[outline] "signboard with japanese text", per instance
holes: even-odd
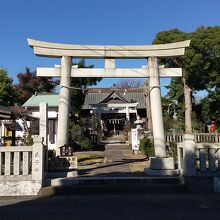
[[[132,150],[139,150],[139,146],[140,142],[138,139],[138,130],[136,127],[135,129],[131,129],[131,138],[132,146]]]

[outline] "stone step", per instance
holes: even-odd
[[[186,186],[181,178],[165,177],[133,177],[106,177],[102,178],[88,177],[81,177],[79,178],[63,178],[55,179],[51,181],[51,186],[45,187],[40,191],[40,196],[63,195],[86,194],[103,194],[107,193],[107,194],[136,193],[168,193],[187,192]]]
[[[131,154],[132,155],[133,154],[133,150],[129,149],[123,149],[123,154]]]
[[[181,183],[177,184],[157,184],[139,185],[135,184],[127,185],[90,185],[92,186],[86,185],[77,185],[55,186],[51,186],[42,188],[39,194],[39,196],[61,196],[66,195],[64,196],[79,195],[84,195],[111,194],[153,194],[164,193],[164,194],[171,193],[185,193],[187,192],[187,188],[185,184]]]
[[[109,145],[113,146],[117,146],[116,145],[118,146],[121,145],[125,145],[129,146],[130,145],[126,144],[126,141],[114,140],[110,140],[108,141],[102,141],[101,144]]]
[[[51,186],[70,185],[126,185],[135,184],[139,185],[152,184],[168,184],[183,183],[183,179],[179,177],[77,177],[73,178],[69,177],[71,178],[59,178],[51,180]]]

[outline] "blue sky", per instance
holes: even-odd
[[[0,35],[0,67],[5,67],[8,71],[10,76],[16,81],[16,74],[20,72],[24,71],[25,67],[29,67],[33,70],[39,66],[49,67],[60,63],[59,59],[47,58],[42,58],[35,56],[27,44],[27,38],[31,38],[39,40],[64,43],[83,44],[100,44],[119,45],[123,44],[130,45],[151,44],[155,36],[158,32],[174,28],[178,28],[184,31],[189,32],[194,31],[197,27],[202,25],[207,26],[220,25],[220,0],[214,0],[153,0],[70,0],[0,0],[0,26],[1,30]],[[139,67],[145,64],[146,60],[121,60],[117,62],[117,67]],[[116,82],[120,79],[104,79],[96,86],[101,87],[111,87],[113,82]],[[96,67],[103,67],[103,61],[88,60],[86,64],[95,64]],[[170,80],[163,80],[160,84],[167,84]]]

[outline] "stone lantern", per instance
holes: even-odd
[[[137,129],[143,129],[143,123],[144,123],[140,118],[140,116],[137,116],[137,120],[133,122],[135,123],[133,124],[135,124]]]

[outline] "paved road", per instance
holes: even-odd
[[[149,195],[90,195],[82,196],[60,197],[54,197],[40,198],[24,201],[24,199],[14,199],[14,204],[12,204],[12,199],[4,198],[0,198],[0,218],[1,220],[10,219],[16,220],[23,219],[33,220],[37,219],[41,220],[46,219],[50,219],[55,220],[60,219],[65,220],[69,219],[80,220],[91,220],[95,219],[114,220],[120,219],[121,220],[148,219],[152,220],[159,219],[170,220],[175,219],[188,219],[186,220],[195,219],[203,220],[212,219],[220,219],[220,210],[219,206],[220,202],[220,194],[174,194],[170,195],[164,194],[151,194]]]

